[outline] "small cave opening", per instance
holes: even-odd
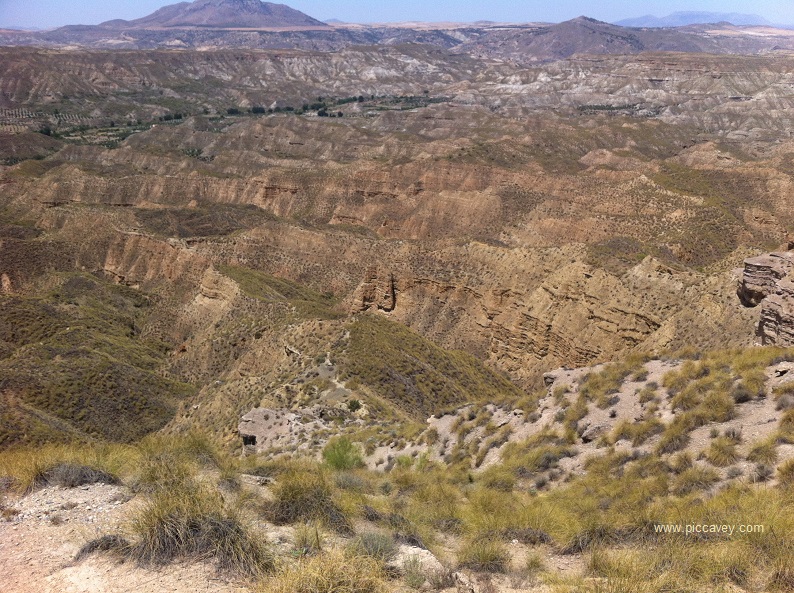
[[[243,445],[246,446],[256,446],[257,442],[257,440],[256,436],[252,435],[242,435]]]

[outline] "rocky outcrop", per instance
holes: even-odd
[[[282,408],[278,409],[254,408],[242,417],[238,425],[238,432],[246,453],[257,453],[277,447],[289,450],[308,451],[321,442],[320,434],[327,433],[336,421],[351,417],[347,410],[337,407],[319,405],[297,411]]]
[[[781,279],[786,277],[794,266],[794,254],[790,252],[774,252],[768,254],[746,259],[744,263],[744,270],[740,285],[737,291],[738,296],[744,306],[749,307],[754,307],[761,303],[764,299],[775,292],[777,284]]]
[[[762,345],[772,345],[789,346],[794,345],[794,283],[789,275],[794,267],[794,252],[788,251],[767,254],[745,260],[745,268],[737,292],[739,298],[744,306],[750,307],[762,306],[756,332]]]
[[[356,313],[373,309],[389,312],[395,310],[397,298],[397,289],[394,274],[381,270],[376,266],[369,266],[366,271],[364,280],[356,290],[353,296],[352,312]]]
[[[786,277],[777,282],[774,293],[765,299],[762,304],[761,313],[757,332],[763,345],[771,345],[790,346],[794,345],[794,283],[790,278]]]

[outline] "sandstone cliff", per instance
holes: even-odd
[[[789,275],[794,266],[794,252],[788,251],[767,254],[747,259],[737,293],[743,305],[747,307],[761,306],[756,333],[761,343],[765,345],[794,346],[794,283]]]

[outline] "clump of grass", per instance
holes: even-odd
[[[111,484],[120,484],[119,478],[103,470],[79,464],[66,462],[57,464],[44,471],[35,481],[34,487],[53,486],[59,486],[65,488],[73,488],[79,486],[98,483]]]
[[[691,455],[687,452],[681,452],[671,458],[669,464],[671,471],[676,474],[680,474],[689,469],[693,466],[693,460]]]
[[[265,544],[251,533],[234,510],[225,505],[221,496],[198,485],[176,491],[157,491],[151,499],[131,520],[131,530],[137,540],[129,547],[128,556],[145,565],[163,565],[178,559],[215,559],[219,570],[247,576],[261,575],[272,570],[274,566],[273,557]]]
[[[319,523],[305,523],[300,525],[295,529],[294,536],[294,542],[295,548],[300,556],[305,556],[317,554],[322,550],[323,544],[323,537]]]
[[[658,400],[657,388],[649,383],[637,393],[639,403],[647,403]]]
[[[780,443],[794,444],[794,409],[790,409],[783,414],[779,423],[777,439]]]
[[[370,489],[370,484],[361,476],[351,472],[339,472],[334,477],[334,483],[338,489],[352,492],[363,493]]]
[[[774,468],[770,465],[759,463],[753,470],[750,475],[751,482],[756,483],[765,482],[769,480],[774,473]]]
[[[497,539],[489,538],[479,538],[463,542],[458,553],[458,563],[461,567],[481,572],[504,573],[509,566],[510,556],[505,544]]]
[[[274,577],[268,580],[256,592],[258,593],[386,593],[385,575],[377,560],[364,556],[356,556],[337,550],[332,550],[305,559],[299,562],[282,567]]]
[[[508,492],[512,491],[516,483],[516,477],[514,472],[500,464],[501,465],[493,465],[481,473],[479,477],[481,482],[486,488],[504,492]]]
[[[427,525],[442,532],[453,533],[460,531],[462,523],[461,507],[462,494],[457,487],[434,472],[428,475],[424,481],[412,492],[408,510],[411,517],[420,524]]]
[[[689,443],[690,439],[689,432],[692,428],[691,423],[686,420],[684,416],[679,416],[665,429],[658,444],[656,449],[658,454],[669,454],[684,448]]]
[[[355,555],[361,555],[373,558],[383,563],[390,561],[396,556],[397,548],[393,537],[387,534],[373,531],[360,534],[351,542],[351,548]]]
[[[125,445],[91,443],[93,444],[65,445],[52,444],[39,447],[29,447],[4,451],[0,451],[0,473],[9,489],[22,493],[49,485],[69,487],[93,483],[106,483],[117,484],[121,482],[119,477],[135,463],[136,455],[135,449]]]
[[[537,554],[531,553],[527,555],[524,565],[525,569],[529,575],[534,575],[541,572],[545,569],[545,565],[543,560],[541,556]]]
[[[135,470],[130,480],[132,488],[139,492],[152,492],[163,489],[177,489],[191,481],[193,476],[202,468],[224,469],[227,465],[219,448],[208,436],[194,431],[182,435],[172,436],[152,435],[142,440],[135,449],[138,457],[135,463]]]
[[[282,473],[273,487],[273,500],[267,502],[263,508],[265,516],[275,524],[292,524],[298,522],[319,521],[331,528],[347,534],[352,531],[348,520],[333,498],[333,491],[326,475],[321,471],[307,466]]]
[[[130,542],[121,536],[113,534],[107,534],[91,540],[83,545],[75,556],[74,561],[78,562],[90,555],[96,552],[115,552],[123,556],[127,554],[131,547]]]
[[[631,441],[633,446],[639,446],[652,437],[664,431],[664,425],[657,417],[652,417],[647,420],[640,422],[631,422],[627,420],[622,421],[613,431],[608,440],[613,444],[622,439],[626,439]]]
[[[648,358],[637,354],[623,362],[608,364],[601,371],[588,374],[581,383],[579,391],[586,401],[595,401],[600,408],[608,408],[612,396],[618,392],[626,378],[633,373],[637,373],[641,376],[642,366]]]
[[[786,487],[791,487],[794,483],[794,458],[784,463],[778,467],[777,478],[780,484]]]
[[[422,562],[417,556],[413,555],[406,559],[402,566],[403,574],[403,578],[407,586],[413,589],[420,589],[427,580],[424,567]]]
[[[775,437],[755,443],[751,448],[747,455],[747,460],[752,462],[764,464],[775,464],[778,458],[777,445]]]
[[[364,466],[363,458],[357,446],[346,437],[338,437],[330,440],[323,450],[323,459],[328,466],[336,470],[349,470]]]
[[[739,455],[737,450],[735,441],[725,436],[721,436],[712,440],[708,449],[705,455],[709,462],[718,467],[726,467],[733,464],[739,460]]]
[[[709,488],[715,483],[719,481],[719,475],[714,469],[695,466],[684,471],[677,477],[672,486],[673,493],[679,496],[685,495],[695,491]]]

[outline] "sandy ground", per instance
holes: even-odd
[[[71,489],[47,488],[11,502],[10,507],[19,513],[8,521],[0,521],[0,590],[4,593],[181,593],[203,592],[224,593],[246,593],[247,589],[219,578],[210,564],[176,564],[157,570],[148,570],[97,553],[78,563],[72,561],[83,544],[98,536],[117,531],[134,504],[120,487],[100,484]]]

